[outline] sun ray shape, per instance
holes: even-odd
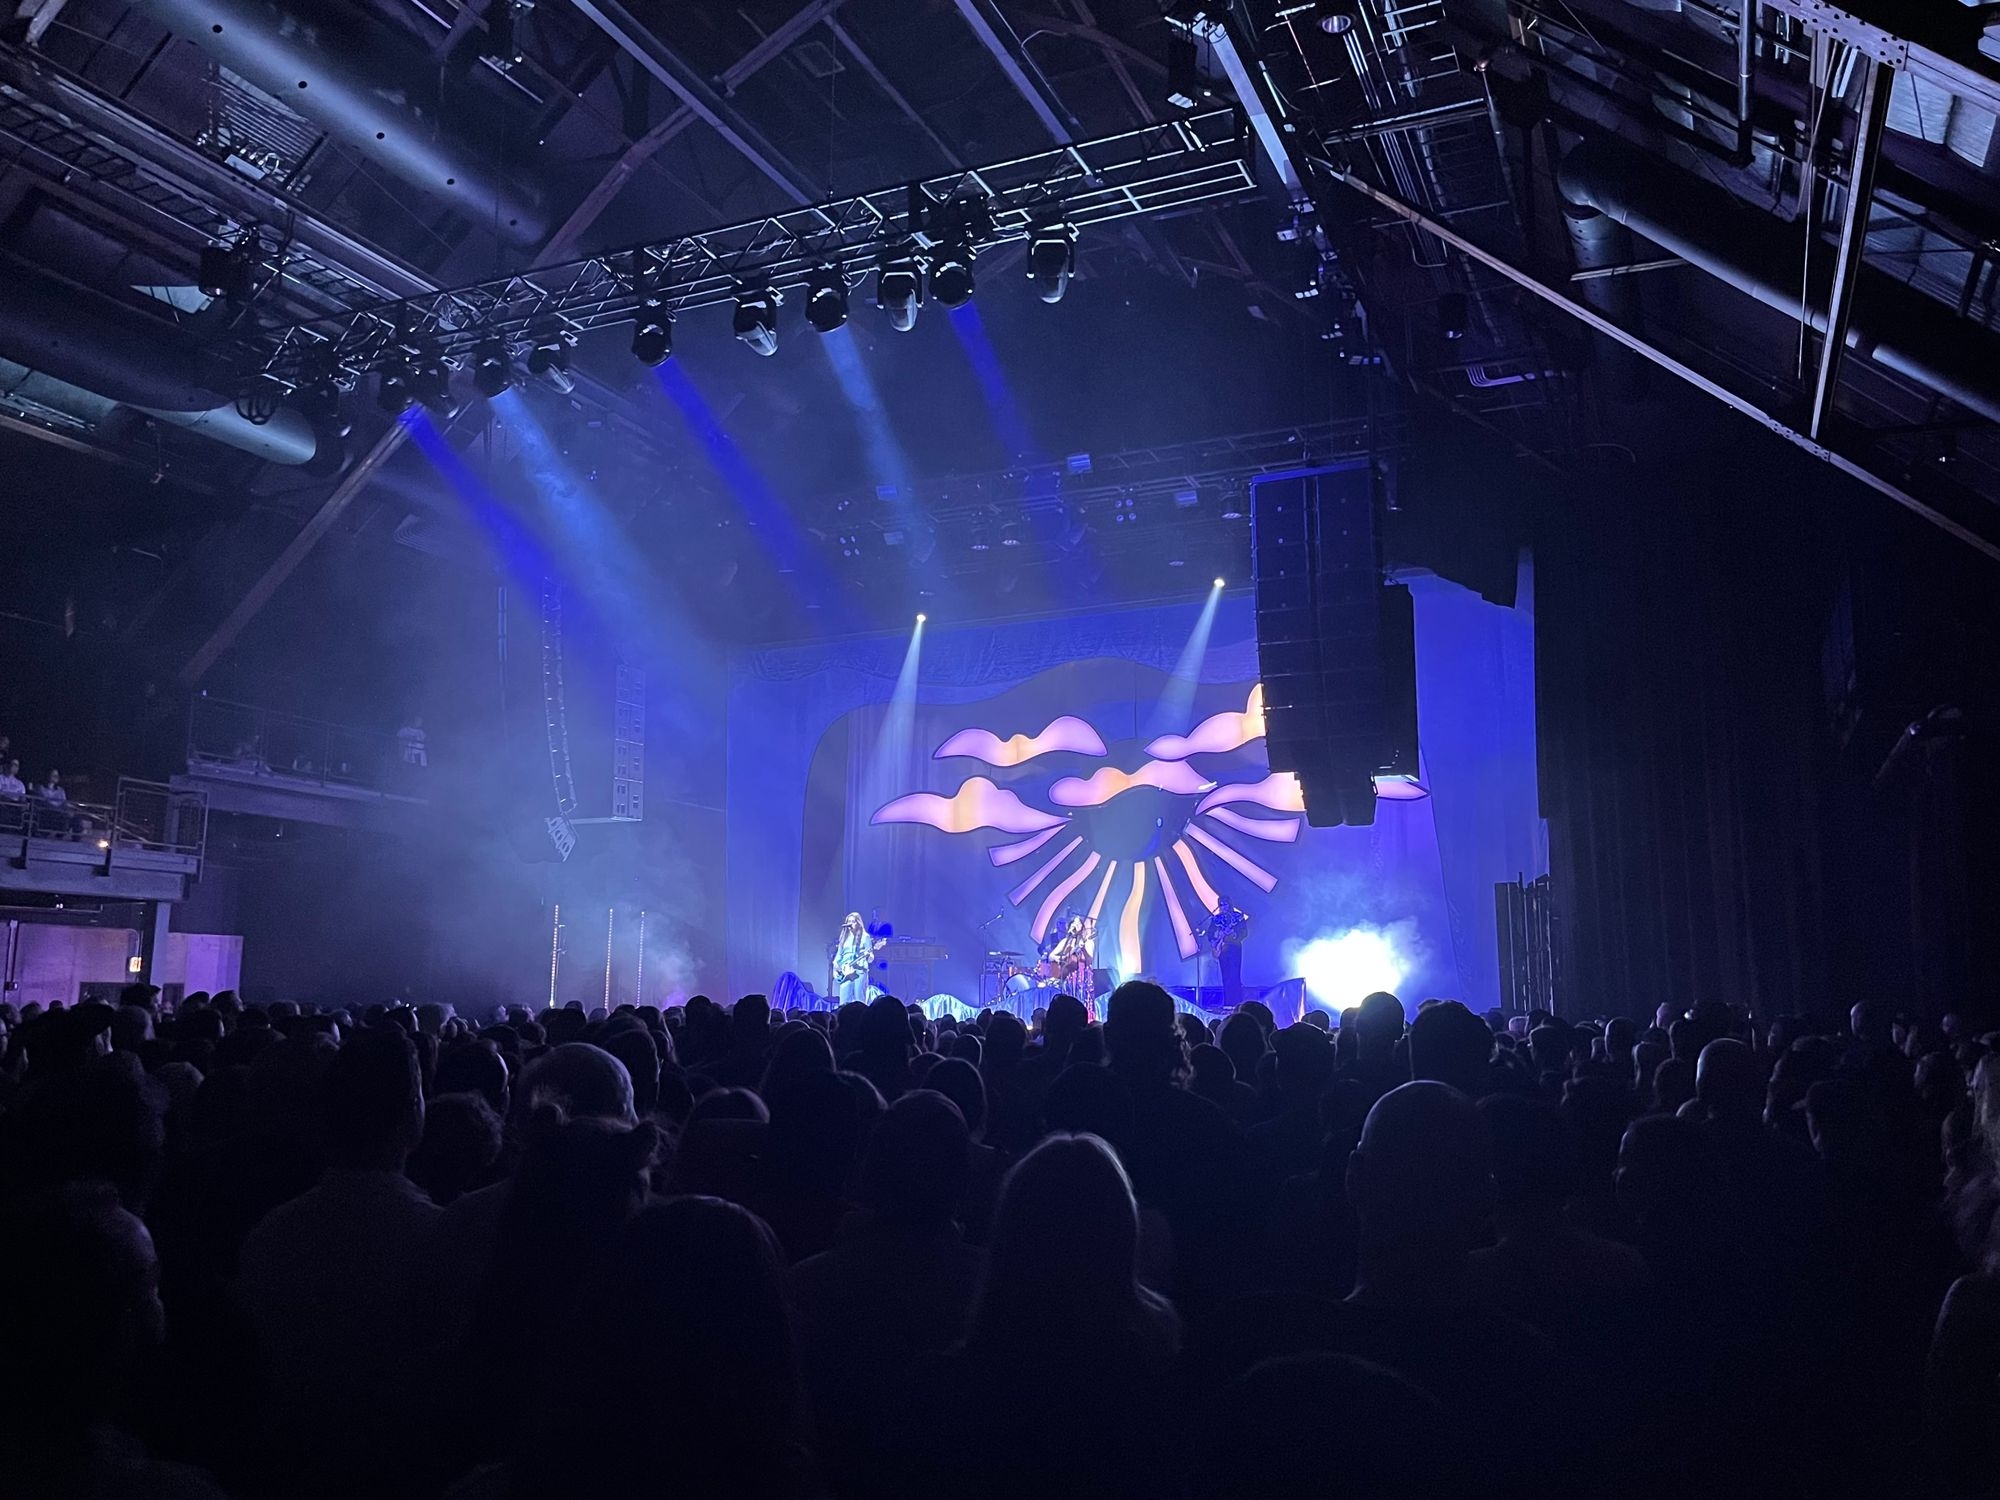
[[[1140,944],[1140,922],[1146,887],[1146,867],[1143,861],[1133,863],[1133,887],[1126,899],[1121,916],[1119,930],[1119,966],[1122,973],[1129,975],[1139,973],[1143,962]]]
[[[1212,914],[1220,908],[1220,897],[1201,869],[1197,857],[1184,840],[1177,840],[1172,847],[1184,868],[1191,886],[1207,911]]]
[[[1233,869],[1267,893],[1275,887],[1276,877],[1256,863],[1194,824],[1190,822],[1186,828],[1187,835],[1209,850]]]
[[[1192,958],[1197,950],[1197,943],[1181,904],[1178,894],[1168,876],[1167,867],[1162,859],[1156,856],[1153,862],[1175,935],[1180,957],[1184,960]]]
[[[1206,816],[1213,820],[1248,836],[1269,842],[1291,843],[1297,840],[1301,822],[1296,818],[1273,819],[1251,818],[1235,812],[1226,806],[1208,809]]]
[[[1057,868],[1082,844],[1083,840],[1080,835],[1073,838],[1054,856],[1045,863],[1037,872],[1011,892],[1009,898],[1011,904],[1019,907],[1038,885]]]
[[[1099,886],[1088,914],[1090,921],[1094,923],[1099,919],[1107,898],[1109,890],[1118,868],[1118,863],[1114,860],[1107,864],[1103,880]]]
[[[1052,918],[1060,905],[1091,873],[1101,862],[1102,856],[1093,851],[1079,868],[1050,890],[1038,912],[1031,929],[1033,939],[1038,945],[1043,941]]]
[[[1022,842],[992,847],[988,852],[990,861],[997,867],[1013,863],[1025,857],[1041,847],[1057,834],[1065,825],[1059,824],[1041,832]]]

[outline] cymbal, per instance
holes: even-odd
[[[1020,952],[1011,950],[988,950],[986,954],[987,958],[1018,958],[1023,956]]]

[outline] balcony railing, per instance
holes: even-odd
[[[399,737],[203,696],[192,704],[187,752],[189,770],[315,786],[344,792],[409,797],[424,796],[422,741],[418,741],[416,764],[411,764],[409,746]]]
[[[142,851],[199,861],[204,853],[207,816],[206,796],[199,791],[177,790],[164,784],[121,777],[113,805],[79,802],[54,803],[32,796],[16,800],[0,800],[0,836],[97,848],[113,859],[121,851]]]

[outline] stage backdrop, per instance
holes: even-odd
[[[1179,984],[1197,982],[1196,935],[1219,893],[1251,915],[1243,978],[1251,987],[1303,976],[1320,1003],[1337,1007],[1378,986],[1394,987],[1409,1004],[1436,994],[1482,1009],[1499,1003],[1492,884],[1547,868],[1535,790],[1532,609],[1525,570],[1519,604],[1503,609],[1436,577],[1414,577],[1423,797],[1382,802],[1373,828],[1308,828],[1291,777],[1271,775],[1265,759],[1251,604],[1245,595],[1222,599],[1199,661],[1186,659],[1200,606],[1168,606],[958,629],[928,625],[912,665],[908,637],[857,639],[746,653],[733,666],[728,717],[727,870],[731,990],[767,992],[787,968],[824,987],[827,946],[847,909],[949,949],[934,987],[972,1002],[987,949],[1033,952],[1039,931],[1066,911],[1098,912],[1101,966]]]

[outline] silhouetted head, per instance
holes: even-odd
[[[1346,1173],[1347,1196],[1356,1214],[1364,1246],[1407,1246],[1437,1255],[1463,1252],[1476,1244],[1494,1195],[1490,1141],[1478,1112],[1465,1096],[1447,1085],[1430,1081],[1404,1084],[1387,1093],[1370,1109]]]
[[[984,1130],[987,1114],[987,1097],[984,1082],[974,1062],[961,1056],[939,1060],[924,1079],[925,1087],[946,1097],[957,1107],[973,1140],[979,1139]]]
[[[964,1195],[969,1171],[970,1136],[965,1119],[948,1097],[929,1090],[914,1090],[889,1107],[871,1135],[861,1165],[859,1200],[880,1222],[915,1232],[934,1232],[949,1223]]]
[[[567,1118],[589,1116],[630,1123],[636,1119],[631,1077],[619,1059],[596,1046],[578,1041],[555,1046],[527,1066],[512,1101],[514,1119],[522,1120],[541,1103],[556,1105]]]
[[[1130,1143],[1134,1126],[1134,1107],[1130,1089],[1119,1077],[1101,1066],[1078,1062],[1065,1069],[1053,1081],[1043,1102],[1043,1126],[1047,1131],[1095,1135],[1116,1147]]]
[[[1850,1031],[1856,1040],[1872,1045],[1889,1046],[1892,1040],[1895,1014],[1894,1006],[1878,997],[1857,1002],[1850,1010]]]
[[[1251,1016],[1240,1009],[1224,1020],[1215,1043],[1230,1056],[1237,1079],[1255,1086],[1258,1062],[1266,1049],[1266,1030]]]
[[[385,1028],[358,1034],[341,1047],[326,1070],[323,1097],[329,1158],[350,1165],[399,1170],[423,1134],[424,1104],[416,1047],[401,1030]]]
[[[1212,1093],[1230,1088],[1236,1081],[1236,1068],[1228,1054],[1215,1044],[1196,1046],[1189,1052],[1189,1062],[1194,1086],[1199,1092]]]
[[[1684,1231],[1696,1225],[1707,1207],[1712,1185],[1710,1151],[1702,1131],[1694,1122],[1671,1115],[1655,1115],[1636,1120],[1627,1128],[1620,1149],[1616,1180],[1617,1200],[1641,1228],[1654,1235]]]
[[[653,1035],[640,1026],[632,1025],[616,1031],[604,1038],[604,1048],[624,1066],[632,1084],[634,1114],[641,1119],[649,1116],[658,1105],[660,1086],[660,1058]]]
[[[1042,1027],[1045,1043],[1051,1050],[1063,1052],[1088,1025],[1088,1013],[1081,1000],[1072,995],[1059,994],[1050,1001]]]
[[[879,1093],[857,1074],[811,1073],[800,1076],[770,1100],[769,1156],[773,1169],[791,1184],[834,1196],[843,1193],[851,1180],[863,1139],[884,1110]]]
[[[1696,1075],[1695,1059],[1685,1056],[1671,1056],[1658,1065],[1652,1079],[1652,1094],[1655,1108],[1666,1113],[1675,1113],[1695,1097]]]
[[[164,1338],[165,1319],[158,1292],[158,1265],[148,1230],[106,1184],[77,1182],[8,1201],[5,1233],[0,1235],[0,1284],[16,1290],[9,1318],[7,1353],[0,1361],[0,1406],[9,1425],[32,1441],[67,1443],[88,1420],[111,1413],[151,1375],[154,1356]]]
[[[1759,1059],[1744,1043],[1728,1037],[1708,1043],[1701,1051],[1696,1069],[1695,1098],[1704,1116],[1726,1125],[1750,1125],[1761,1119],[1765,1101],[1766,1073]]]
[[[767,1041],[770,1028],[770,1005],[767,997],[758,993],[741,997],[729,1013],[733,1045],[748,1050],[761,1050]]]
[[[808,1026],[792,1030],[778,1038],[765,1069],[759,1091],[767,1099],[809,1073],[834,1073],[835,1061],[831,1045],[823,1033]]]
[[[1105,1332],[1125,1326],[1138,1302],[1136,1261],[1138,1213],[1130,1182],[1111,1147],[1093,1135],[1052,1134],[1007,1173],[995,1213],[986,1272],[967,1342],[992,1351],[1020,1351],[1045,1361],[1053,1350],[1089,1350]]]
[[[1377,991],[1365,996],[1355,1009],[1354,1028],[1358,1058],[1370,1062],[1386,1062],[1392,1057],[1396,1043],[1401,1040],[1405,1026],[1405,1012],[1401,1001],[1392,993]]]
[[[1573,1044],[1573,1029],[1559,1021],[1550,1021],[1534,1029],[1529,1036],[1530,1051],[1536,1068],[1540,1073],[1563,1072],[1568,1068]]]
[[[1272,1044],[1276,1059],[1276,1082],[1287,1108],[1316,1109],[1319,1096],[1332,1081],[1335,1068],[1334,1048],[1328,1035],[1310,1026],[1296,1025],[1274,1033]]]
[[[1016,1016],[1002,1011],[990,1010],[983,1013],[986,1023],[983,1039],[984,1053],[981,1066],[989,1073],[1010,1070],[1021,1061],[1026,1049],[1027,1037],[1026,1027]]]
[[[1409,1053],[1413,1079],[1445,1082],[1475,1100],[1489,1088],[1493,1035],[1488,1025],[1458,1001],[1444,1001],[1423,1007],[1409,1028]]]
[[[602,1495],[659,1493],[760,1495],[782,1500],[809,1492],[805,1416],[779,1246],[770,1229],[750,1211],[715,1197],[685,1196],[648,1205],[621,1228],[584,1289],[571,1325],[557,1341],[550,1367],[533,1372],[551,1393],[514,1468],[516,1493]]]
[[[1185,1063],[1183,1037],[1175,1021],[1175,1001],[1163,987],[1149,981],[1130,980],[1118,986],[1109,997],[1104,1037],[1109,1067],[1130,1081],[1152,1084],[1171,1080]]]
[[[509,1102],[510,1076],[507,1062],[493,1042],[480,1039],[455,1042],[444,1048],[439,1057],[433,1081],[433,1092],[440,1095],[451,1093],[477,1093],[503,1118]]]
[[[483,1184],[497,1163],[502,1145],[501,1117],[482,1094],[465,1092],[435,1094],[427,1103],[423,1138],[408,1160],[408,1175],[440,1205],[448,1204],[466,1192]]]

